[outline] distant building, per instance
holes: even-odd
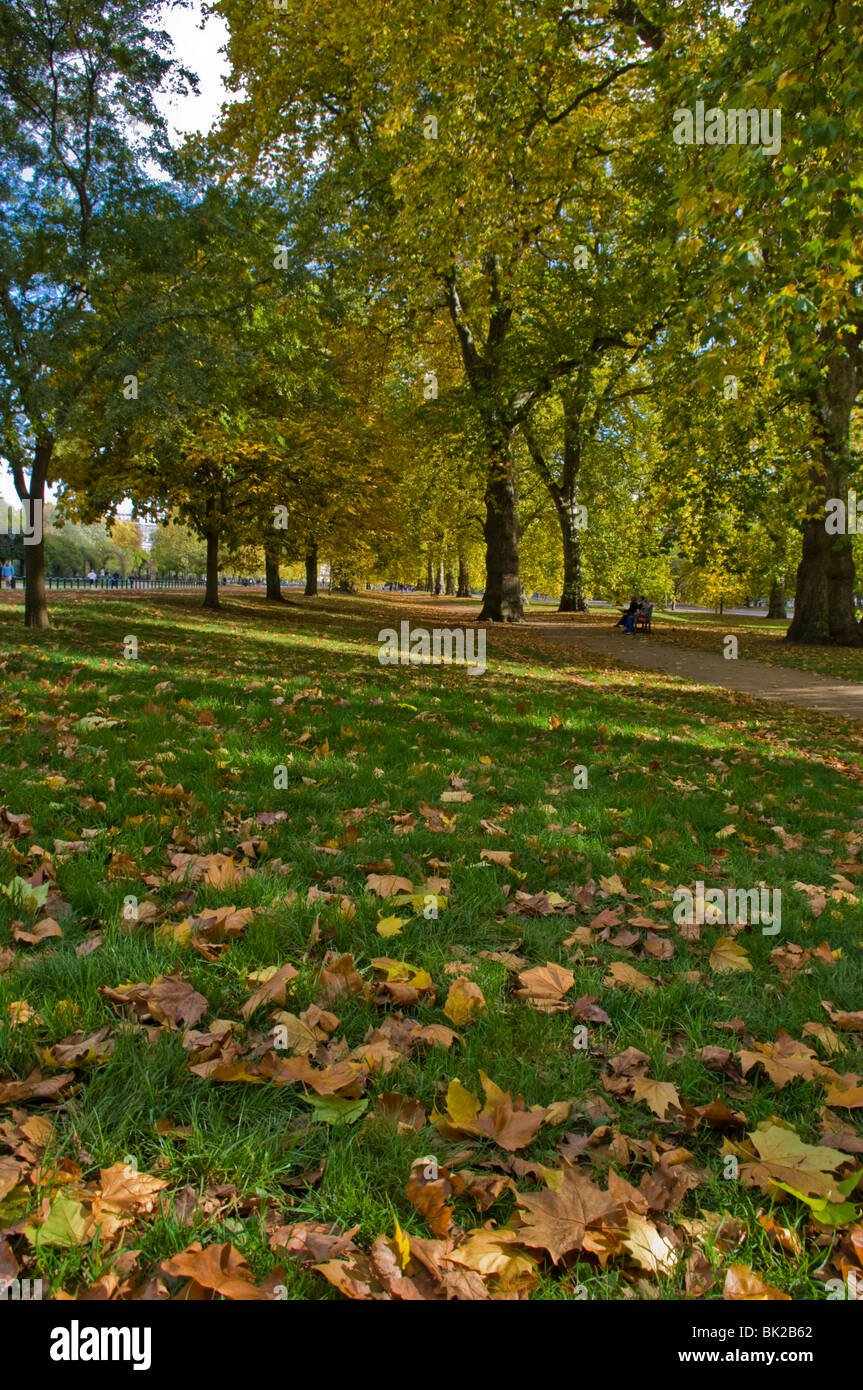
[[[148,553],[152,548],[154,538],[161,528],[159,522],[138,517],[136,520],[141,536],[142,549]]]

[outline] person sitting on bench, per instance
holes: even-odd
[[[637,595],[632,595],[628,609],[623,610],[620,618],[614,627],[622,626],[626,632],[632,633],[634,627],[635,617],[639,608],[639,601]]]

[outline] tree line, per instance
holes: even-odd
[[[206,549],[206,604],[218,605],[219,550],[253,547],[264,554],[270,596],[280,596],[279,565],[327,560],[346,585],[367,574],[437,583],[463,594],[482,583],[482,620],[518,621],[526,587],[557,590],[563,612],[583,609],[589,591],[639,583],[665,594],[682,579],[701,597],[768,591],[777,615],[793,587],[792,641],[859,644],[854,527],[828,532],[825,512],[853,492],[859,461],[861,222],[860,10],[843,2],[769,6],[703,1],[589,4],[391,0],[371,11],[330,0],[283,0],[279,7],[223,0],[235,94],[214,132],[172,148],[156,95],[193,85],[158,28],[159,5],[109,0],[97,16],[85,3],[0,2],[0,108],[6,148],[0,185],[0,448],[23,504],[39,504],[54,485],[62,513],[84,524],[115,515],[123,502],[190,527]],[[44,548],[29,546],[25,622],[48,625]]]

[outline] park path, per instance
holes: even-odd
[[[572,646],[634,666],[676,676],[696,684],[740,692],[764,700],[790,704],[815,711],[863,721],[863,683],[824,676],[749,660],[726,660],[722,655],[665,643],[654,635],[640,634],[630,637],[610,627],[600,629],[573,621],[566,624],[529,617],[526,625],[512,628],[511,632],[524,632],[526,637],[535,633],[562,646]],[[452,604],[440,604],[439,611],[467,618],[466,609]]]

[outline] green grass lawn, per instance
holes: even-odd
[[[79,599],[56,605],[53,628],[40,642],[21,632],[17,610],[0,609],[0,831],[0,1262],[74,1297],[96,1284],[121,1297],[183,1289],[186,1276],[236,1297],[237,1283],[289,1299],[398,1294],[399,1277],[449,1297],[632,1298],[718,1298],[751,1277],[795,1299],[828,1297],[825,1282],[863,1265],[860,1123],[863,1061],[862,736],[844,722],[709,691],[692,694],[671,678],[571,656],[522,632],[490,632],[486,675],[454,667],[381,667],[376,637],[395,611],[377,599],[319,599],[275,610],[255,594],[206,614],[195,598]],[[699,880],[712,887],[781,889],[782,930],[674,922],[672,893]],[[233,1246],[234,1285],[220,1284],[197,1256],[160,1268],[192,1243]],[[475,1118],[483,1073],[517,1105],[491,1092],[490,1123]],[[298,1222],[356,1231],[341,1248],[329,1234]],[[548,979],[553,1012],[530,1002]],[[465,1012],[446,1005],[454,981]]]

